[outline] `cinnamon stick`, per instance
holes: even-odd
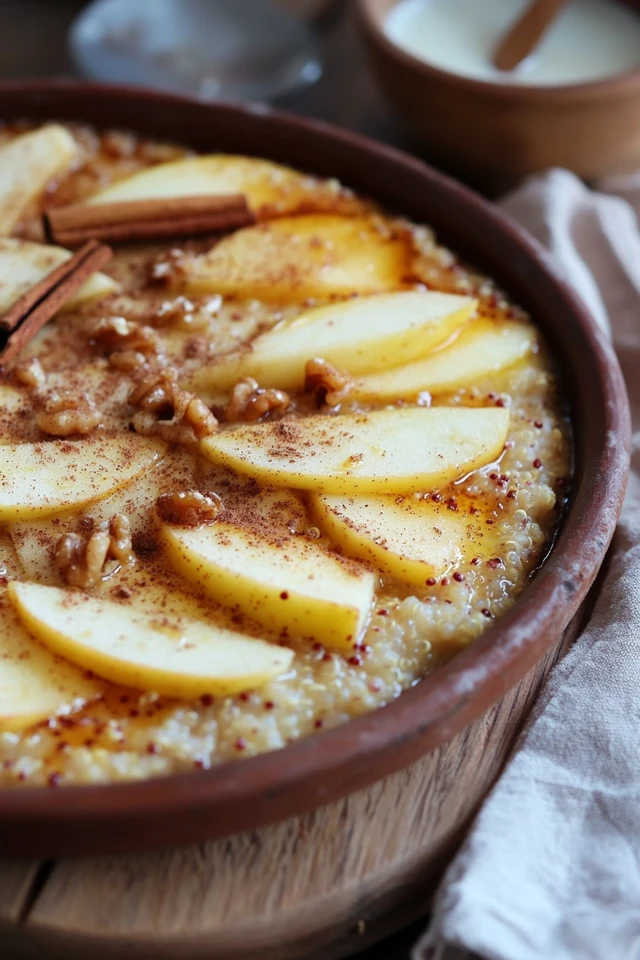
[[[0,318],[0,364],[5,365],[13,361],[24,347],[36,334],[81,287],[86,281],[110,259],[113,254],[110,248],[95,241],[87,243],[68,260],[56,268],[22,295]]]
[[[244,195],[226,195],[161,198],[101,204],[82,204],[53,209],[44,214],[43,221],[47,240],[65,246],[75,246],[90,239],[118,242],[159,239],[176,236],[192,236],[198,234],[226,231],[250,225],[256,221]]]

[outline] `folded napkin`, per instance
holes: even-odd
[[[414,950],[414,960],[463,960],[476,954],[487,960],[630,960],[640,955],[640,432],[640,176],[601,183],[596,194],[565,170],[553,170],[504,199],[502,207],[547,246],[566,279],[577,289],[603,328],[611,332],[626,378],[631,400],[634,431],[632,474],[619,528],[614,539],[611,565],[591,618],[580,639],[551,674],[506,769],[483,806],[459,854],[450,865],[436,898],[431,926]]]

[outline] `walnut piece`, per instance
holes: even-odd
[[[64,437],[74,435],[88,434],[100,424],[101,416],[93,401],[86,394],[64,391],[52,392],[43,400],[43,409],[36,415],[36,422],[39,429],[43,432],[52,436]]]
[[[124,372],[131,372],[138,369],[147,363],[147,358],[143,353],[133,350],[122,350],[111,353],[108,359],[111,366]]]
[[[175,413],[175,395],[178,390],[176,373],[170,368],[166,368],[143,377],[133,389],[128,398],[128,403],[163,420],[171,420]]]
[[[179,248],[172,248],[171,250],[162,253],[153,258],[149,264],[148,273],[148,279],[151,284],[169,285],[170,282],[178,277],[183,271],[183,264],[186,256],[184,251]]]
[[[221,508],[221,499],[217,494],[211,493],[206,496],[195,490],[191,490],[177,493],[161,495],[156,501],[156,510],[161,520],[168,523],[181,526],[194,527],[213,523],[218,516]]]
[[[304,388],[306,392],[314,395],[318,406],[326,404],[332,407],[341,403],[348,395],[353,385],[348,375],[321,358],[313,358],[306,363],[305,370],[305,379]]]
[[[158,341],[155,333],[152,328],[128,320],[120,315],[100,318],[90,332],[90,344],[104,354],[110,354],[116,351],[135,351],[147,357],[154,355],[158,352]]]
[[[282,416],[290,405],[291,401],[287,393],[281,390],[260,388],[255,379],[248,377],[238,381],[234,388],[229,402],[224,411],[225,422],[244,421],[249,422],[259,420],[271,416],[277,417]]]
[[[156,311],[154,319],[158,326],[169,326],[184,330],[197,330],[208,326],[212,318],[219,310],[222,304],[222,297],[218,295],[209,298],[198,305],[186,297],[181,295],[172,300],[163,301]]]
[[[23,385],[39,390],[43,388],[46,380],[46,376],[44,371],[38,358],[34,357],[19,364],[14,369],[14,376]]]
[[[123,514],[117,514],[111,520],[109,524],[103,523],[93,532],[84,534],[68,533],[60,537],[55,547],[55,560],[61,577],[67,585],[88,589],[94,587],[100,580],[108,578],[123,566],[131,566],[136,560],[132,549],[131,532],[128,518]]]
[[[110,548],[109,555],[118,562],[121,566],[131,566],[135,561],[135,556],[132,549],[131,527],[127,516],[123,514],[117,514],[112,517],[109,525],[110,543]]]
[[[136,137],[132,134],[116,130],[106,132],[101,135],[100,142],[101,147],[104,153],[111,157],[119,159],[131,157],[135,155],[137,147],[137,142]]]
[[[197,439],[201,439],[214,433],[218,426],[218,421],[203,401],[198,396],[187,394],[185,395],[190,398],[185,410],[182,418],[185,424],[192,428]]]
[[[194,394],[181,390],[177,384],[177,374],[170,368],[166,368],[142,378],[129,395],[128,402],[139,409],[132,419],[132,426],[135,431],[144,435],[157,435],[172,443],[191,445],[215,432],[218,426],[218,421],[203,401]]]

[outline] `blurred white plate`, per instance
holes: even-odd
[[[312,31],[308,24],[270,0],[111,0],[95,0],[75,21],[70,34],[70,49],[76,65],[85,75],[98,80],[137,84],[194,95],[204,99],[270,99],[316,81],[322,71]]]

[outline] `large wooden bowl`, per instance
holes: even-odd
[[[575,442],[575,484],[566,516],[550,556],[514,607],[465,652],[383,709],[273,753],[220,766],[214,769],[136,783],[101,786],[0,790],[0,849],[3,855],[46,856],[114,852],[185,843],[257,827],[329,803],[417,760],[477,721],[562,640],[565,629],[582,604],[601,566],[618,517],[627,480],[630,432],[628,402],[619,366],[610,346],[586,308],[556,274],[546,254],[526,234],[479,197],[409,155],[323,124],[281,114],[262,106],[210,105],[158,93],[62,81],[0,85],[0,118],[61,119],[128,128],[144,134],[176,140],[197,148],[261,155],[322,175],[334,176],[392,210],[433,226],[443,241],[494,277],[537,320],[558,360],[571,413]],[[485,748],[499,756],[505,745],[497,738]],[[486,768],[493,754],[482,757]]]

